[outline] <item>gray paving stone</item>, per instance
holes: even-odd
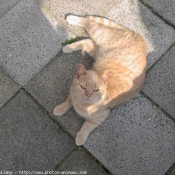
[[[148,96],[160,106],[167,112],[172,116],[175,118],[175,78],[174,80],[175,74],[175,61],[174,57],[175,53],[175,46],[173,46],[169,52],[153,67],[147,75],[146,81],[145,85],[143,89],[143,92]]]
[[[20,88],[5,72],[0,68],[0,108],[9,100],[15,95]]]
[[[166,24],[152,13],[152,12],[137,0],[118,0],[116,4],[110,9],[108,13],[105,14],[108,18],[113,20],[122,25],[139,34],[145,39],[147,46],[148,59],[148,63],[147,68],[150,68],[151,65],[168,49],[173,42],[175,42],[175,30]]]
[[[86,152],[82,149],[77,149],[60,165],[58,169],[55,169],[60,172],[63,171],[78,172],[76,173],[84,174],[84,172],[89,175],[108,175],[108,173],[96,162],[92,156],[91,156]]]
[[[33,0],[22,0],[2,17],[0,19],[0,55],[0,65],[2,65],[5,71],[9,73],[11,77],[15,79],[15,81],[22,85],[23,85],[37,72],[53,58],[60,50],[61,46],[61,42],[65,41],[66,36],[67,38],[67,33],[64,28],[59,25],[55,19],[46,14],[38,7],[37,3]]]
[[[105,1],[102,3],[100,1],[94,2],[93,0],[89,0],[88,3],[86,0],[74,1],[69,0],[62,2],[64,1],[58,0],[49,0],[51,1],[43,0],[37,0],[39,3],[47,7],[53,14],[59,18],[64,18],[64,15],[70,13],[80,15],[86,15],[91,14],[89,15],[95,14],[93,15],[98,14],[102,12],[113,2],[113,0],[109,0]]]
[[[87,68],[89,68],[93,60],[88,55],[84,55],[83,59],[82,60],[81,52],[74,52],[70,54],[67,54],[61,53],[52,61],[37,75],[25,86],[25,89],[43,105],[45,109],[49,111],[50,114],[53,114],[53,110],[55,106],[59,104],[65,100],[69,94],[69,89],[79,63],[83,63],[86,67]],[[68,132],[74,136],[82,124],[83,120],[79,117],[73,109],[70,110],[63,116],[60,117],[52,116],[59,121],[61,125],[63,125]]]
[[[121,174],[119,175],[164,175],[165,173],[174,162],[175,158],[175,123],[162,113],[161,110],[156,107],[149,101],[141,95],[138,96],[126,103],[115,108],[111,113],[109,117],[102,125],[95,129],[88,139],[85,147],[106,167],[115,175]]]
[[[0,153],[0,165],[1,170],[6,170],[15,172],[20,170],[26,171],[37,170],[35,171],[53,170],[57,163],[61,161],[74,147],[74,143],[72,139],[44,112],[39,105],[34,102],[32,98],[23,91],[20,91],[15,97],[0,110],[0,130],[1,134],[0,145],[2,151]]]
[[[87,1],[85,0],[75,1],[69,0],[65,1],[59,0],[49,0],[51,1],[43,0],[37,0],[40,5],[46,7],[50,12],[51,13],[59,19],[63,25],[66,25],[66,27],[70,29],[71,33],[75,34],[74,35],[74,37],[81,34],[82,28],[70,25],[67,25],[67,23],[64,19],[65,18],[65,14],[69,14],[70,13],[80,15],[95,15],[102,13],[113,1],[114,0],[109,0],[103,1],[103,3],[100,2],[102,1],[95,1],[91,0]]]
[[[154,9],[154,11],[158,12],[163,18],[167,20],[174,25],[175,25],[175,1],[171,0],[160,0],[162,1],[158,0],[142,0]]]
[[[0,17],[3,15],[15,5],[21,0],[7,0],[9,1],[5,0],[0,0]]]

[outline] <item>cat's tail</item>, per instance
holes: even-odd
[[[105,26],[108,27],[112,28],[125,29],[124,27],[106,18],[99,17],[93,16],[86,16],[86,18],[92,21]]]

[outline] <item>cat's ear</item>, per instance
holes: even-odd
[[[85,67],[81,64],[79,64],[76,75],[77,75],[77,78],[79,78],[79,76],[84,75],[87,73]]]
[[[102,73],[101,77],[105,83],[108,79],[109,73],[109,72],[110,71],[106,70]]]

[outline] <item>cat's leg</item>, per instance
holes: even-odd
[[[54,109],[54,114],[60,116],[66,113],[72,106],[72,100],[70,95],[64,102],[59,105],[57,105]]]
[[[124,27],[108,19],[100,17],[92,16],[87,16],[86,19],[88,19],[97,23],[105,26],[108,27],[122,29],[126,29]]]
[[[67,45],[62,48],[64,49],[62,49],[64,53],[70,53],[74,51],[83,50],[87,52],[87,54],[88,52],[90,56],[94,57],[97,45],[96,47],[96,44],[90,39],[83,39],[85,40],[78,41],[74,43],[70,44]]]
[[[105,111],[104,110],[102,115],[101,113],[101,117],[94,119],[86,120],[81,128],[79,132],[77,132],[77,135],[75,141],[76,141],[76,145],[79,146],[83,145],[86,142],[87,138],[92,130],[102,123],[107,117],[110,111],[110,110],[108,107]]]
[[[106,30],[106,25],[107,27],[114,26],[110,28],[112,29],[115,26],[116,29],[122,28],[123,31],[127,30],[126,29],[119,25],[107,19],[106,18],[106,23],[104,18],[102,21],[99,17],[94,17],[93,21],[92,19],[92,15],[91,17],[81,17],[72,15],[68,15],[66,19],[69,24],[77,25],[85,28],[88,33],[93,41],[95,42],[98,47],[101,47],[103,44],[103,39],[110,37],[111,37],[111,33],[110,30]],[[96,18],[100,20],[102,22],[97,22]]]

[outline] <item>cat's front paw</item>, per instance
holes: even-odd
[[[86,142],[87,139],[88,138],[79,132],[77,132],[77,135],[75,141],[77,146],[81,146],[82,145]]]
[[[64,112],[65,114],[67,110],[64,109],[62,105],[57,105],[54,109],[53,113],[55,114],[53,115],[57,115],[60,116],[64,114]]]
[[[70,24],[74,25],[78,25],[80,20],[80,17],[72,15],[68,15],[66,18],[66,21]]]
[[[71,53],[72,51],[72,50],[69,46],[69,44],[65,46],[62,48],[62,51],[65,53]]]

